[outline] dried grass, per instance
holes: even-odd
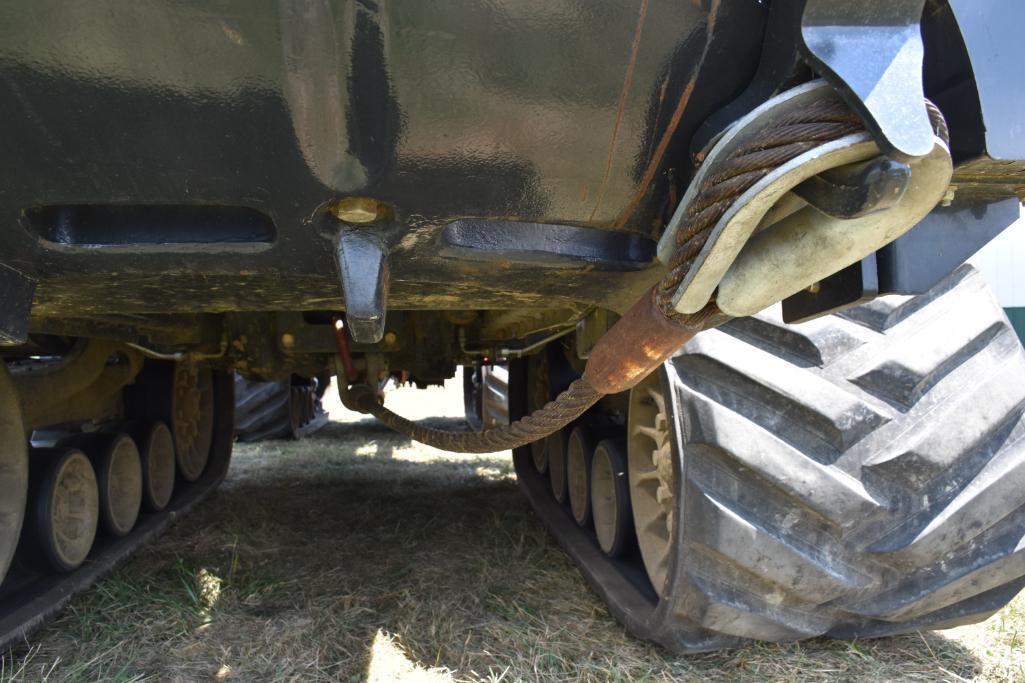
[[[543,530],[516,489],[509,454],[458,457],[413,444],[335,406],[332,413],[341,417],[314,437],[299,443],[274,442],[239,447],[229,477],[218,494],[124,567],[74,602],[58,621],[3,658],[0,680],[224,681],[354,681],[525,680],[600,681],[1009,680],[1025,676],[1019,630],[1025,631],[1025,599],[1020,598],[985,623],[952,631],[859,642],[818,640],[786,645],[757,645],[730,652],[681,657],[629,637],[580,578],[579,574]],[[443,414],[448,425],[457,425],[461,407],[458,388],[423,392],[399,391],[392,400],[404,414]]]

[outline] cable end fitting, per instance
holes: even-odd
[[[667,317],[657,305],[657,286],[642,297],[600,338],[591,351],[583,376],[584,380],[597,391],[603,394],[613,394],[628,390],[640,382],[699,332],[722,321],[719,317],[704,311],[680,319]]]

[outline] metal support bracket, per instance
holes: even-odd
[[[744,115],[785,88],[789,80],[800,73],[802,63],[808,64],[841,93],[848,105],[860,114],[883,151],[896,150],[911,156],[926,155],[931,148],[932,131],[924,104],[923,71],[924,49],[920,25],[925,0],[772,0],[759,67],[750,85],[738,98],[710,116],[694,136],[690,149],[696,160],[701,161],[716,137]],[[979,0],[965,0],[957,5],[975,4]]]
[[[924,0],[807,0],[801,21],[802,54],[842,94],[846,102],[860,114],[884,151],[895,150],[911,156],[924,156],[932,150],[933,132],[925,106],[922,74],[924,51],[920,25]]]
[[[968,203],[936,208],[913,228],[896,240],[858,262],[783,300],[782,307],[783,320],[787,323],[802,322],[852,307],[879,296],[890,294],[914,295],[926,292],[1019,218],[1020,203],[1015,197],[987,203]]]
[[[336,255],[346,313],[346,323],[353,340],[359,343],[377,343],[382,339],[385,329],[385,318],[390,275],[387,260],[387,250],[382,240],[376,235],[360,230],[343,230],[339,236],[336,251]]]
[[[908,164],[885,157],[877,157],[869,161],[826,171],[799,184],[792,190],[796,195],[821,212],[832,217],[846,219],[856,218],[893,207],[903,198],[911,177],[911,170]]]

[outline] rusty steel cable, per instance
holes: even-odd
[[[864,127],[859,117],[836,95],[816,102],[780,120],[765,130],[756,138],[734,151],[714,173],[710,174],[690,204],[675,237],[676,246],[668,265],[669,270],[657,285],[657,304],[663,315],[672,320],[684,321],[687,317],[673,308],[673,297],[707,240],[712,229],[735,200],[775,168],[827,142],[861,131]]]
[[[569,424],[609,393],[625,390],[648,374],[698,331],[716,326],[728,319],[712,302],[696,314],[681,314],[673,308],[672,298],[720,218],[737,198],[777,167],[821,145],[864,130],[864,123],[835,93],[771,124],[755,139],[737,149],[708,177],[689,206],[675,238],[676,245],[664,276],[594,347],[583,376],[543,407],[511,423],[475,432],[456,432],[425,427],[400,416],[378,403],[376,392],[365,384],[352,387],[347,393],[347,406],[374,416],[394,430],[424,444],[454,452],[481,453],[515,448],[544,438]],[[948,129],[940,111],[931,102],[925,101],[936,134],[948,143]],[[632,335],[640,336],[635,344]]]
[[[398,415],[378,403],[372,390],[368,387],[354,391],[352,398],[354,405],[362,412],[369,413],[394,430],[407,436],[416,441],[447,451],[470,453],[487,453],[515,448],[540,439],[564,427],[582,414],[604,395],[582,378],[571,383],[569,387],[546,405],[526,416],[509,424],[477,432],[462,432],[436,429],[417,424]]]

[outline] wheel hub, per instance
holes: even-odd
[[[631,391],[630,402],[628,455],[632,505],[638,540],[645,568],[656,592],[662,595],[667,574],[676,509],[675,476],[666,400],[662,392],[659,372],[653,374]]]
[[[200,399],[201,395],[198,389],[198,373],[195,367],[182,366],[176,369],[175,386],[175,412],[176,432],[183,441],[190,443],[195,440],[199,432]]]
[[[213,408],[213,387],[210,369],[181,364],[175,369],[173,395],[174,399],[173,416],[173,436],[179,468],[183,477],[189,481],[195,481],[202,473],[209,458],[209,453],[212,442],[214,421]]]
[[[98,524],[99,506],[96,478],[88,459],[80,453],[75,453],[63,463],[57,474],[53,489],[50,526],[53,534],[53,547],[63,563],[70,567],[75,567],[83,561],[91,548]]]

